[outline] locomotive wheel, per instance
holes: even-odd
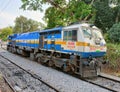
[[[42,61],[42,58],[40,57],[39,56],[37,61],[39,62],[37,63],[44,64]]]
[[[40,61],[40,57],[39,56],[37,60],[39,64]]]
[[[48,61],[48,66],[50,67],[54,66],[54,65],[53,61],[49,60],[51,61]]]
[[[64,64],[62,67],[62,69],[64,72],[68,72],[69,71],[69,67],[67,65],[66,68]]]
[[[41,64],[41,58],[39,56],[37,60],[39,64],[40,62]]]

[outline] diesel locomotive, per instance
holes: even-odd
[[[20,54],[24,56],[29,56],[30,58],[31,59],[41,63],[42,64],[46,64],[51,67],[58,67],[62,69],[62,70],[66,72],[70,72],[74,74],[80,75],[82,77],[88,77],[97,76],[100,72],[102,63],[104,63],[103,57],[106,53],[107,48],[106,47],[106,43],[102,35],[102,34],[101,30],[94,25],[92,24],[84,23],[80,23],[78,24],[74,24],[64,27],[58,27],[50,29],[40,30],[39,30],[32,32],[23,33],[10,35],[8,38],[9,41],[7,45],[7,50],[14,53]]]

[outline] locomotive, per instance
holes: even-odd
[[[74,24],[64,27],[58,27],[50,29],[40,30],[36,30],[38,31],[10,35],[8,38],[9,41],[7,45],[7,50],[14,53],[20,54],[24,56],[29,56],[31,60],[35,60],[38,62],[46,64],[51,67],[58,67],[62,69],[63,71],[68,72],[79,75],[82,77],[89,77],[98,76],[101,70],[101,66],[104,61],[103,57],[106,53],[107,48],[106,47],[106,43],[102,35],[102,34],[101,30],[94,25],[93,24],[85,23],[77,23],[79,24]]]

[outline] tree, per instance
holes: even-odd
[[[93,5],[93,6],[96,10],[95,25],[102,29],[105,34],[113,25],[114,24],[119,22],[120,20],[120,0],[118,0],[119,2],[118,1],[118,6],[117,6],[113,8],[109,6],[109,0],[96,0]],[[115,0],[111,0],[113,1]]]
[[[40,29],[37,27],[41,26],[42,23],[35,21],[31,19],[27,19],[26,17],[22,16],[18,17],[17,17],[15,21],[15,26],[13,32],[16,33],[28,32],[38,30],[36,29]]]
[[[4,41],[6,41],[8,36],[13,33],[13,31],[12,27],[8,27],[1,29],[0,38],[1,39]]]
[[[111,28],[113,24],[118,23],[120,20],[120,0],[117,0],[118,1],[116,7],[110,7],[109,2],[110,4],[110,1],[108,0],[33,0],[35,1],[29,0],[20,0],[24,3],[23,4],[21,8],[31,10],[38,10],[42,11],[43,5],[46,4],[50,4],[51,6],[46,11],[45,15],[45,19],[47,23],[47,27],[49,28],[54,27],[60,25],[66,25],[72,22],[83,21],[93,21],[94,24],[98,27],[103,30],[104,34],[105,33]],[[110,0],[113,2],[116,0]]]
[[[51,28],[53,27],[62,25],[63,26],[71,23],[72,22],[84,21],[88,20],[86,21],[93,19],[94,15],[93,11],[92,13],[92,8],[91,4],[87,5],[84,1],[76,0],[68,0],[70,1],[66,0],[34,0],[34,2],[30,0],[22,0],[23,4],[22,7],[23,9],[34,10],[42,10],[43,5],[42,7],[42,5],[47,4],[51,4],[51,7],[48,8],[45,13],[45,17],[44,17],[47,23],[47,28]]]
[[[51,6],[53,6],[62,10],[63,8],[61,7],[66,5],[66,0],[21,0],[23,4],[22,4],[21,8],[25,10],[38,10],[43,11],[43,5],[46,4],[51,4]],[[69,1],[70,1],[71,0],[69,0]]]
[[[47,28],[52,28],[57,26],[61,26],[60,25],[62,26],[65,25],[64,15],[65,14],[59,11],[61,10],[57,9],[53,8],[55,7],[50,7],[46,10],[45,14],[44,18],[45,18],[46,23],[47,21]]]
[[[115,24],[110,28],[110,30],[108,32],[108,36],[112,43],[113,42],[119,43],[120,41],[120,22]]]
[[[120,20],[120,2],[119,0],[119,5],[118,6],[114,8],[115,12],[114,15],[115,13],[115,23],[118,23]]]
[[[71,0],[71,2],[69,2],[66,8],[65,14],[66,14],[67,21],[70,20],[73,22],[80,21],[90,21],[88,20],[92,19],[93,15],[94,17],[93,13],[94,14],[92,11],[92,7],[90,3],[88,6],[85,2],[78,0]]]
[[[106,32],[114,23],[114,18],[115,20],[114,15],[114,11],[112,11],[112,9],[108,6],[108,2],[106,1],[107,2],[103,1],[105,2],[95,2],[95,7],[97,12],[96,13],[95,23],[96,25],[97,26],[103,30],[103,32]]]

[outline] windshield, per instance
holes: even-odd
[[[92,37],[96,39],[101,38],[99,39],[103,38],[102,34],[100,30],[96,28],[84,27],[82,27],[82,30],[85,38],[89,38]]]
[[[101,31],[98,29],[94,29],[93,27],[92,32],[93,32],[93,36],[95,39],[99,39],[97,38],[102,39],[103,37]]]
[[[92,32],[91,29],[83,27],[82,30],[85,38],[90,38],[92,36]]]

